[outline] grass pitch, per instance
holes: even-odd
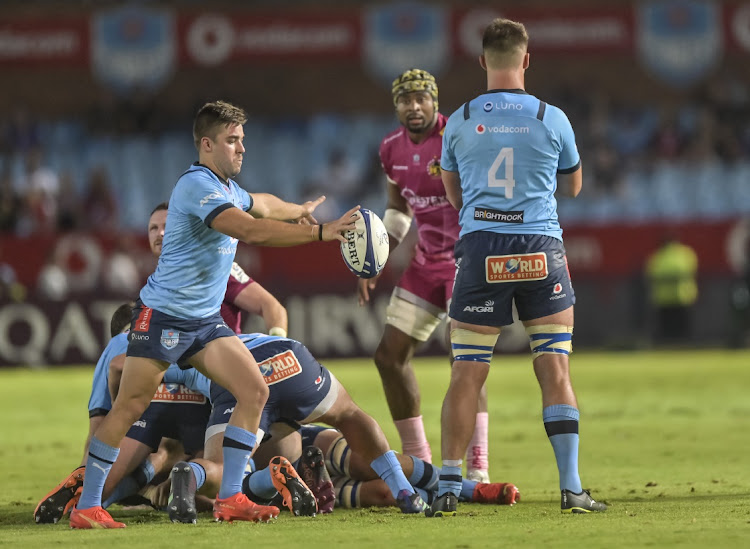
[[[509,546],[569,548],[581,544],[586,547],[745,547],[750,539],[750,353],[722,351],[665,352],[606,354],[579,352],[572,356],[572,371],[581,411],[580,469],[584,487],[611,507],[602,515],[560,515],[555,460],[541,422],[540,395],[527,356],[495,357],[490,377],[490,469],[493,480],[514,482],[521,490],[522,502],[514,507],[461,504],[456,518],[428,519],[423,516],[403,516],[394,509],[342,510],[314,518],[294,518],[284,512],[274,524],[215,524],[208,513],[201,515],[197,526],[170,524],[165,514],[154,511],[111,509],[115,518],[126,521],[128,529],[115,531],[71,531],[66,524],[36,525],[31,518],[36,502],[80,461],[88,422],[86,407],[93,368],[0,371],[2,423],[0,442],[0,465],[4,480],[0,494],[0,547],[303,547],[307,549],[338,547],[402,547],[480,548]],[[398,440],[388,413],[376,371],[370,361],[326,362],[360,405],[380,422],[392,444]],[[439,411],[448,381],[447,359],[416,359],[415,364],[423,392],[423,414],[436,461],[439,456]]]

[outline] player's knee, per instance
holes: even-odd
[[[406,364],[404,361],[398,360],[394,353],[385,343],[381,342],[381,343],[376,350],[374,357],[374,361],[378,370],[382,374],[386,374],[396,372],[402,370]]]
[[[113,409],[111,413],[118,414],[122,417],[127,418],[128,422],[133,422],[141,416],[148,406],[153,396],[133,395],[127,396],[129,395],[120,394],[113,404]]]
[[[238,403],[251,403],[255,405],[266,402],[269,395],[269,390],[267,384],[254,384],[247,386],[248,385],[237,386],[233,387],[232,393]]]
[[[450,333],[451,345],[451,350],[454,361],[458,361],[477,362],[486,364],[490,364],[495,344],[500,334],[483,334],[461,328],[453,328]]]
[[[550,355],[563,357],[567,357],[572,351],[572,340],[573,326],[569,326],[560,324],[546,324],[542,325],[527,326],[526,331],[529,337],[531,350],[533,359],[543,355]]]

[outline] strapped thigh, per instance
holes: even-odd
[[[569,355],[572,351],[572,340],[573,326],[569,326],[558,324],[547,324],[543,325],[526,326],[526,331],[530,339],[530,344],[533,360],[542,354],[558,354]]]

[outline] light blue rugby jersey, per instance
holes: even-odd
[[[162,249],[155,272],[150,277],[139,295],[146,306],[176,317],[186,319],[205,318],[219,312],[237,246],[237,240],[212,229],[210,225],[217,215],[231,207],[238,207],[247,212],[252,208],[252,198],[231,179],[226,185],[210,169],[195,163],[177,182],[170,198]]]
[[[460,236],[475,231],[485,231],[516,234],[543,234],[562,240],[562,230],[558,221],[556,200],[554,195],[557,185],[556,174],[571,173],[579,169],[580,159],[572,126],[562,110],[544,102],[522,90],[490,90],[467,103],[451,115],[445,128],[440,169],[459,173],[461,181],[463,204],[459,214],[461,229]]]
[[[128,333],[121,333],[111,339],[100,356],[95,368],[93,377],[92,388],[90,399],[88,404],[89,416],[104,415],[111,410],[112,404],[108,386],[109,366],[112,359],[117,356],[126,353],[128,344]]]
[[[109,365],[113,358],[122,354],[126,354],[128,343],[128,333],[121,333],[112,338],[100,356],[94,371],[91,393],[88,408],[90,417],[97,415],[105,415],[112,409],[112,404],[108,385],[109,373]],[[187,386],[187,373],[173,363],[165,372],[162,382],[183,384]]]

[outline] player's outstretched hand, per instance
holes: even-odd
[[[370,301],[369,292],[375,289],[378,279],[381,275],[382,271],[374,277],[369,279],[358,279],[358,297],[359,305],[363,306]]]
[[[322,239],[324,241],[328,241],[337,240],[341,242],[346,242],[346,239],[343,235],[344,232],[355,229],[355,225],[356,217],[353,217],[357,211],[362,207],[358,205],[348,211],[337,220],[323,224]]]
[[[301,205],[302,213],[295,221],[300,224],[317,224],[317,220],[313,216],[312,214],[319,204],[320,205],[327,198],[323,195],[316,199],[311,201],[306,202]]]

